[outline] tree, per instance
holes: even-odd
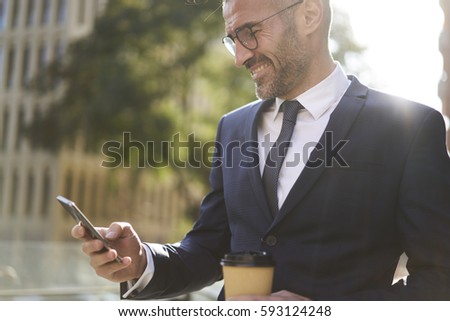
[[[144,142],[148,140],[159,141],[167,140],[174,132],[177,113],[186,112],[187,106],[174,106],[173,98],[189,90],[193,67],[203,57],[212,39],[216,38],[222,27],[218,15],[210,15],[215,8],[212,2],[196,6],[191,6],[178,0],[164,1],[117,0],[109,2],[105,12],[96,22],[93,32],[87,37],[75,42],[69,47],[67,59],[57,60],[35,80],[36,89],[42,94],[55,91],[55,84],[64,84],[64,93],[60,100],[54,102],[49,111],[34,121],[29,132],[33,144],[57,150],[63,143],[73,141],[74,133],[81,133],[88,151],[98,151],[99,146],[107,140],[120,139],[123,133],[128,132],[132,133],[134,139]]]

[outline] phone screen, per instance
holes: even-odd
[[[56,198],[63,207],[72,217],[77,223],[81,223],[88,231],[88,232],[92,238],[98,239],[102,241],[104,245],[104,251],[111,248],[108,241],[97,231],[93,225],[82,212],[73,201],[66,198],[60,195]],[[121,256],[117,256],[116,261],[120,263],[122,262]]]

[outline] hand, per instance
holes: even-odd
[[[119,222],[111,224],[109,228],[97,228],[100,234],[104,236],[110,243],[112,249],[106,251],[102,251],[103,247],[102,241],[90,238],[82,224],[74,226],[71,233],[74,238],[83,241],[82,248],[83,252],[90,257],[90,264],[98,275],[111,281],[118,282],[122,282],[137,279],[141,276],[145,269],[147,264],[146,253],[140,240],[137,234],[129,223]],[[122,264],[115,261],[119,252],[122,258]]]
[[[273,292],[270,296],[250,295],[245,295],[233,297],[228,299],[228,300],[233,301],[308,301],[312,300],[308,298],[285,290],[284,290],[274,293]]]

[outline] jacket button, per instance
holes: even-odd
[[[265,243],[270,246],[275,246],[277,243],[277,237],[273,235],[270,235],[265,238]]]

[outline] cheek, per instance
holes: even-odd
[[[264,57],[270,60],[275,67],[275,68],[279,67],[283,58],[282,52],[280,50],[280,45],[271,34],[268,34],[267,37],[262,38],[262,36],[258,42],[258,47],[255,51],[256,56]]]
[[[285,60],[287,55],[289,57],[289,52],[297,46],[298,42],[298,36],[291,30],[284,28],[283,30],[281,29],[262,30],[257,34],[258,42],[258,51],[263,55],[270,59],[276,68],[283,65],[283,60]]]
[[[256,33],[256,37],[258,41],[259,48],[260,48],[265,52],[274,52],[278,46],[279,39],[281,39],[280,37],[276,36],[276,34],[271,30],[261,30]]]

